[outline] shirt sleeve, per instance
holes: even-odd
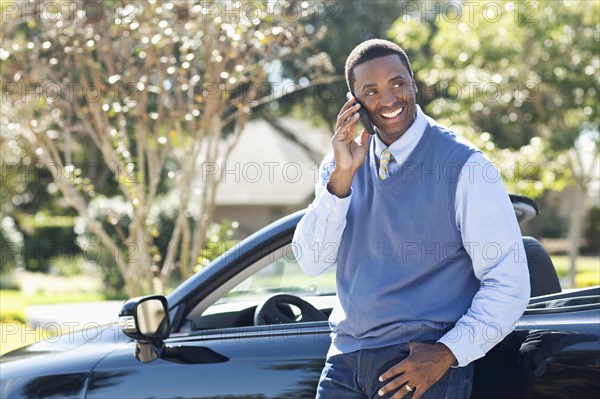
[[[297,225],[292,242],[292,248],[297,261],[302,270],[309,276],[316,276],[336,266],[338,252],[343,232],[346,225],[346,217],[351,198],[351,192],[348,197],[340,198],[330,193],[326,187],[334,165],[333,154],[329,154],[320,165],[319,179],[315,188],[315,199],[309,206],[306,213]]]
[[[519,226],[511,203],[499,173],[493,164],[482,153],[475,153],[469,159],[461,171],[456,192],[456,223],[461,233],[464,246],[472,260],[474,274],[481,282],[480,288],[474,297],[470,308],[457,322],[453,328],[438,341],[447,346],[453,353],[457,360],[456,366],[462,367],[483,356],[513,330],[515,324],[523,313],[529,301],[530,291],[528,266]]]

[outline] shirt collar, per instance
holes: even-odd
[[[415,119],[409,128],[395,141],[388,147],[385,143],[382,142],[378,135],[375,135],[375,153],[378,159],[383,149],[388,148],[397,162],[400,162],[409,155],[406,152],[410,153],[418,143],[428,125],[427,119],[425,115],[422,111],[419,105],[416,105],[417,110]]]

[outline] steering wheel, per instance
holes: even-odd
[[[327,320],[327,316],[308,302],[296,296],[285,294],[279,294],[271,297],[257,307],[254,317],[254,325],[264,325],[290,323],[298,322],[321,321]],[[300,309],[301,315],[299,319],[295,318],[290,305],[296,306]]]

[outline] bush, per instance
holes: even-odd
[[[600,285],[600,272],[582,272],[576,274],[575,279],[575,286],[578,288],[582,288]]]
[[[5,273],[0,273],[0,290],[18,290],[19,288],[19,284],[13,273],[9,273],[3,272]]]
[[[23,245],[23,234],[18,229],[14,219],[6,215],[0,222],[0,247],[1,251],[0,268],[0,273],[5,274],[17,267],[23,267],[23,262],[20,250]]]
[[[73,226],[68,228],[51,226],[43,226],[35,228],[31,235],[25,234],[22,254],[24,265],[26,270],[34,272],[48,272],[53,264],[57,262],[61,257],[67,259],[72,259],[80,253],[73,230]],[[73,270],[73,273],[77,274],[79,270]]]
[[[72,259],[80,252],[76,244],[75,234],[73,230],[74,224],[74,217],[50,217],[40,213],[35,215],[18,214],[16,221],[9,216],[3,217],[0,232],[0,248],[2,248],[2,258],[0,264],[0,272],[6,273],[16,267],[21,267],[29,271],[40,272],[48,272],[51,266],[61,258]]]

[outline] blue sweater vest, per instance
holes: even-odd
[[[455,197],[457,183],[463,166],[470,156],[477,150],[457,135],[429,120],[429,125],[414,150],[399,170],[383,181],[378,178],[373,139],[365,162],[357,172],[352,183],[353,192],[338,256],[337,277],[338,301],[330,318],[334,351],[345,353],[360,349],[385,346],[416,340],[437,340],[467,311],[480,284],[474,275],[471,260],[463,246],[460,232],[456,226]]]

